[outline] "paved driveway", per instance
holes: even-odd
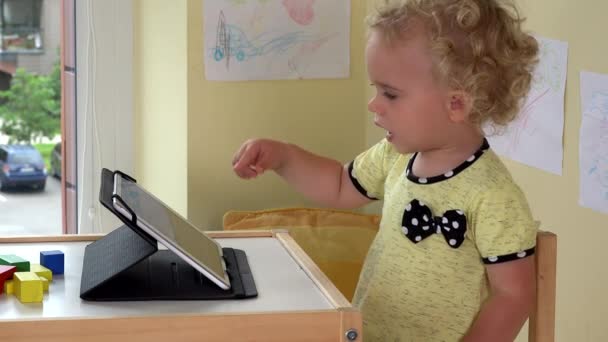
[[[11,190],[4,192],[0,192],[0,236],[23,235],[54,235],[61,234],[61,199],[60,182],[58,179],[48,176],[45,192],[25,189]]]

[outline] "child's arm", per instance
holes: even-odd
[[[267,170],[273,170],[283,178],[299,192],[314,201],[324,205],[339,208],[352,208],[359,207],[372,201],[359,193],[350,179],[347,168],[337,161],[316,155],[302,149],[297,146],[272,140],[258,139],[245,142],[235,156],[233,163],[234,171],[241,177],[247,179],[253,178]]]
[[[464,342],[491,341],[499,342],[504,341],[514,341],[533,308],[535,297],[535,270],[534,255],[523,259],[486,266],[490,287],[490,295],[482,307],[476,320],[463,340]]]

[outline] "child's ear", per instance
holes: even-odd
[[[452,121],[456,123],[460,123],[466,121],[468,118],[472,108],[472,99],[466,92],[462,91],[449,91],[448,96],[447,102],[447,106],[449,117]]]

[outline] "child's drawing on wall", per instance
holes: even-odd
[[[580,136],[580,184],[581,192],[580,199],[581,205],[603,212],[608,213],[608,75],[603,75],[584,72],[581,75],[581,95],[582,117]]]
[[[205,72],[207,80],[251,80],[333,78],[348,78],[350,66],[350,1],[346,0],[331,1],[302,0],[207,0],[204,3],[204,52]]]
[[[535,69],[531,88],[517,118],[506,127],[490,127],[486,128],[491,135],[489,139],[494,149],[501,155],[522,163],[556,174],[561,174],[563,157],[562,139],[563,135],[565,86],[567,73],[567,55],[568,47],[567,43],[540,37],[536,37],[539,43],[540,53],[539,62]]]

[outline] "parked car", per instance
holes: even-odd
[[[61,153],[61,141],[54,146],[54,147],[51,153],[50,160],[51,168],[50,172],[51,176],[53,176],[59,179],[61,178],[61,162],[62,158]]]
[[[43,159],[39,151],[34,147],[30,145],[0,145],[0,190],[5,190],[9,187],[26,186],[37,188],[37,189],[44,190],[46,184],[47,172]]]

